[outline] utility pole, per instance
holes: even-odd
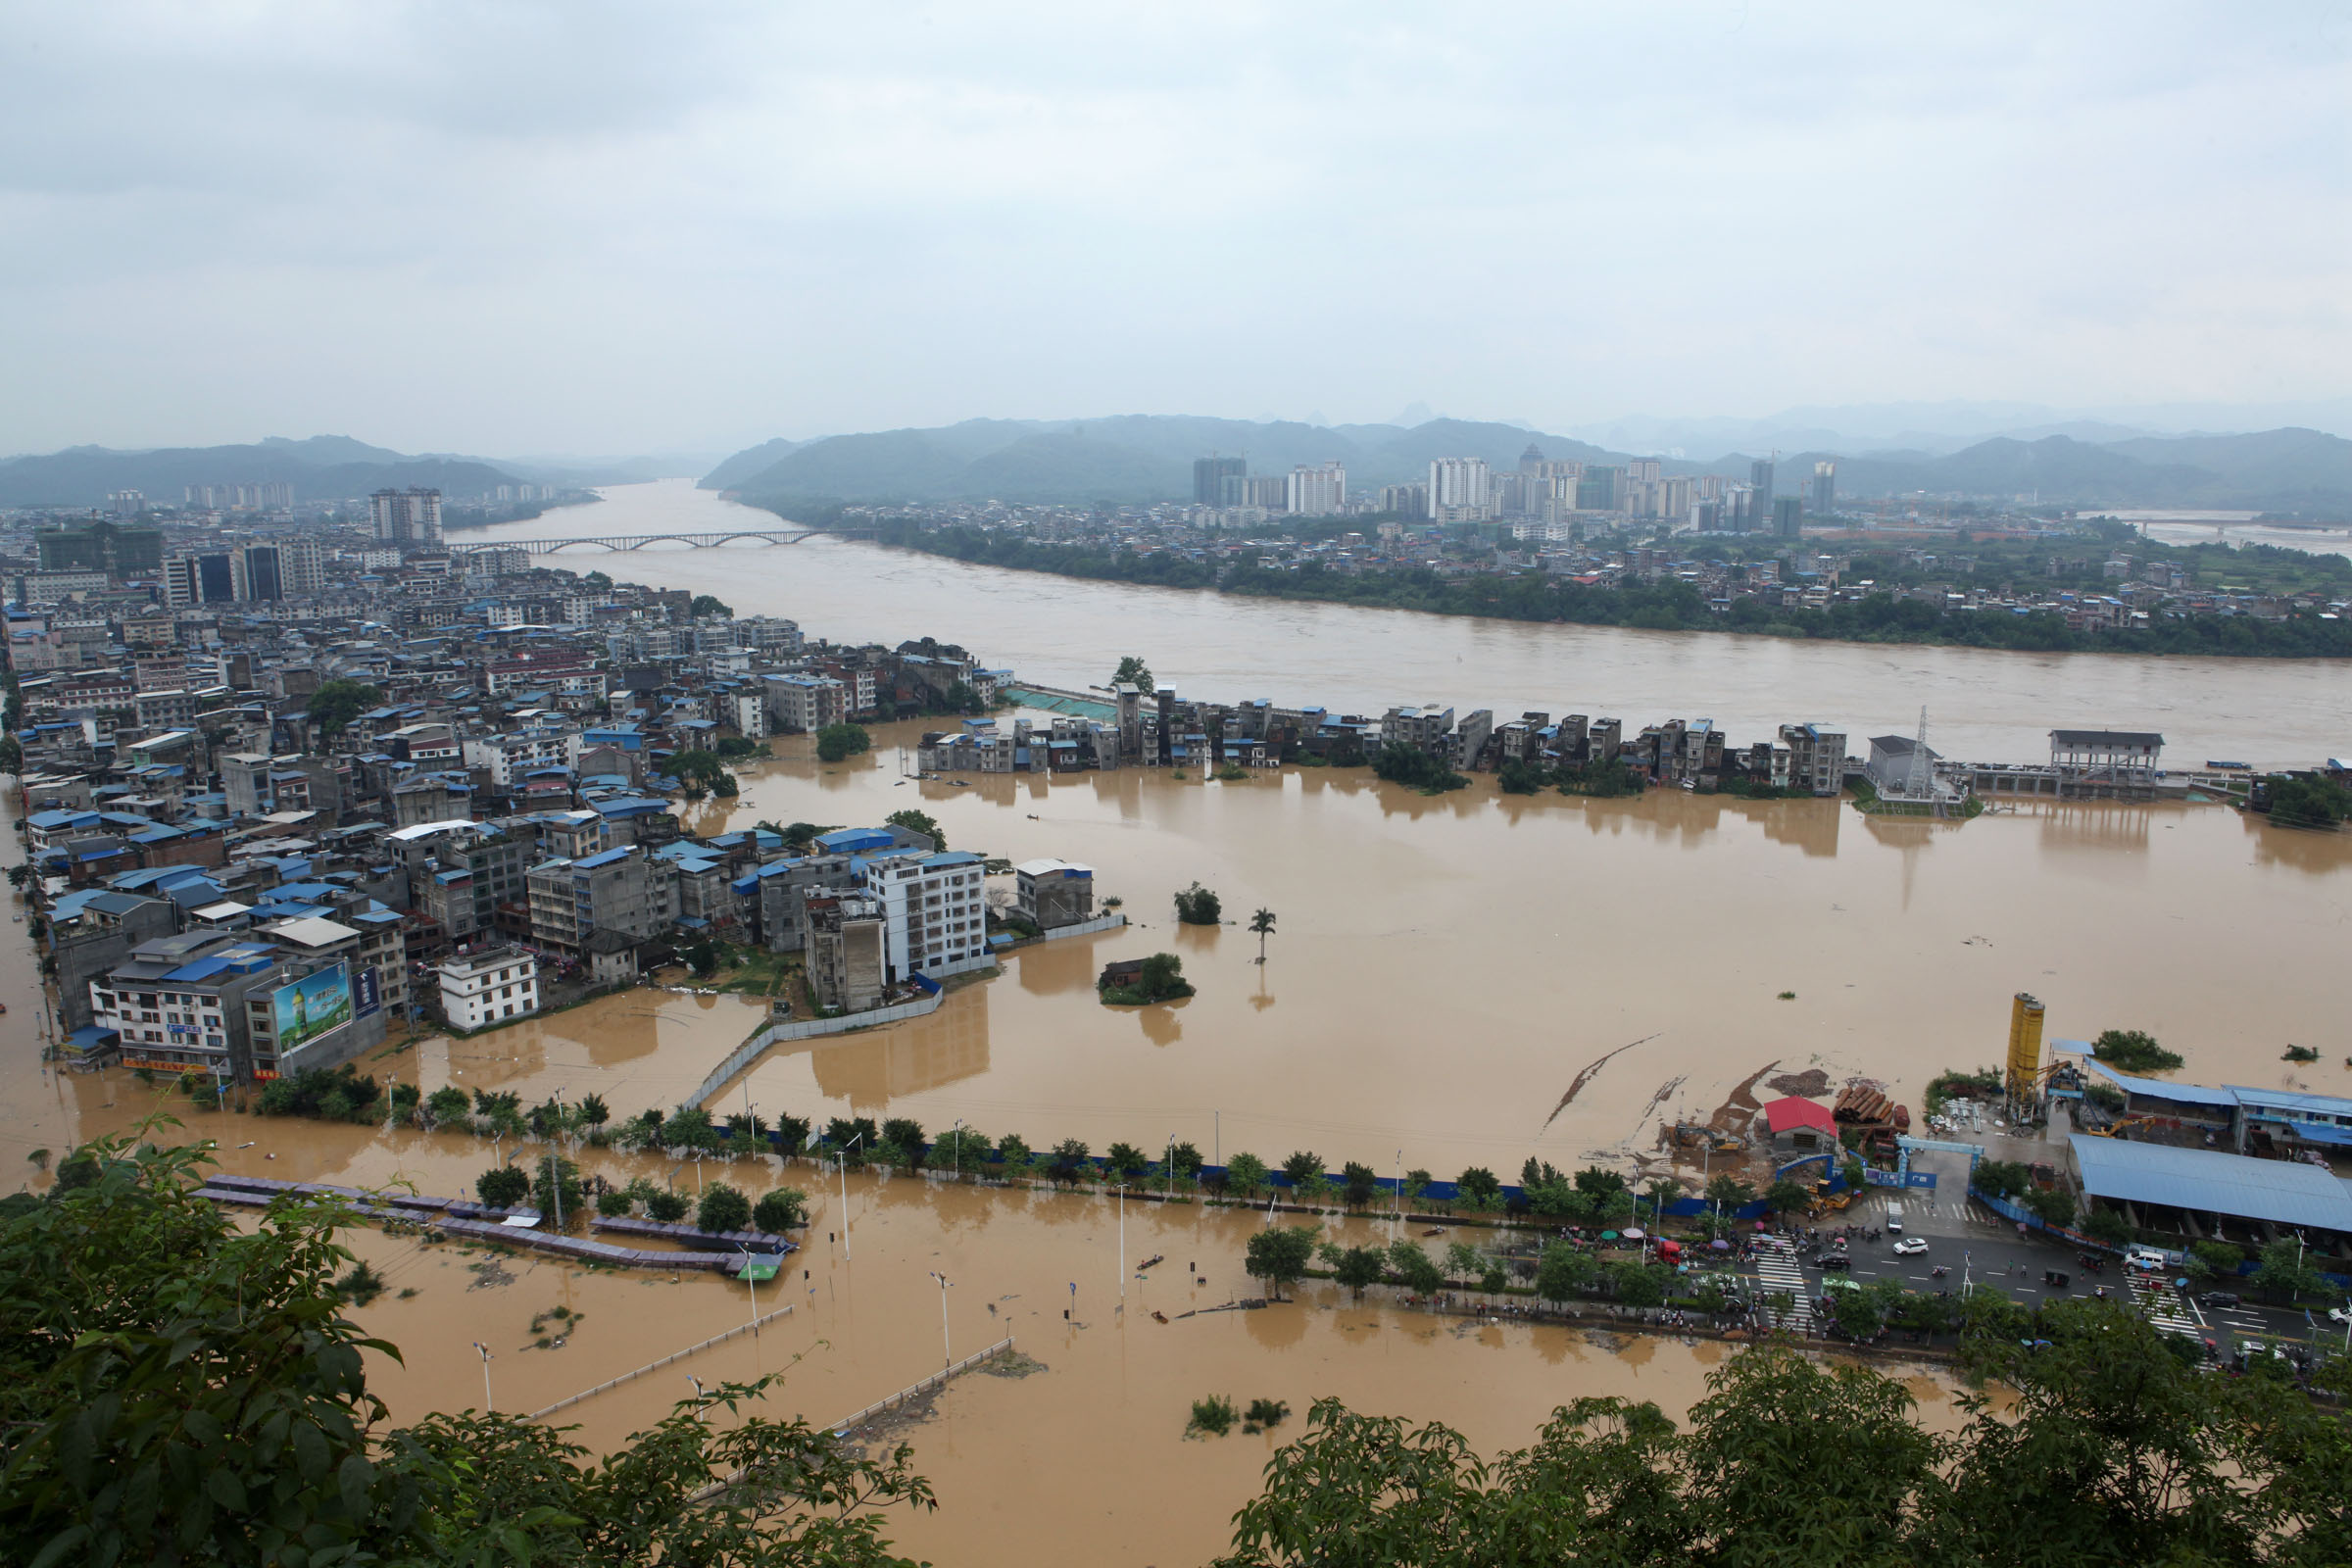
[[[941,1297],[943,1340],[943,1366],[953,1366],[952,1348],[949,1336],[948,1292],[953,1285],[942,1272],[934,1270],[930,1275],[941,1287]]]
[[[839,1157],[843,1208],[842,1225],[844,1258],[848,1260],[852,1255],[850,1241],[851,1223],[846,1179],[846,1154],[864,1135],[860,1132],[850,1140],[844,1147]]]
[[[475,1341],[472,1345],[480,1354],[485,1384],[485,1414],[495,1414],[495,1408],[491,1389],[490,1368],[489,1364],[493,1355],[481,1342]]]

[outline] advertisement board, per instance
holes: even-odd
[[[351,984],[346,966],[338,962],[271,993],[277,1054],[281,1058],[296,1052],[309,1043],[352,1021],[355,1014]]]
[[[369,1016],[381,1009],[381,1000],[379,971],[376,966],[370,965],[357,971],[353,981],[356,1001],[356,1015],[362,1017]]]

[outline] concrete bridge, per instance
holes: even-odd
[[[846,537],[871,537],[873,530],[864,528],[791,527],[775,529],[739,529],[720,532],[667,532],[613,536],[509,539],[473,542],[443,541],[453,555],[485,551],[521,549],[535,555],[551,555],[571,547],[598,547],[610,552],[637,551],[653,544],[671,543],[698,549],[717,548],[737,544],[775,546],[795,544],[819,535]]]

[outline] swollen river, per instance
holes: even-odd
[[[1438,799],[1382,786],[1360,770],[1298,770],[1227,784],[1153,772],[908,782],[899,764],[921,725],[881,726],[870,755],[825,766],[799,736],[745,772],[740,802],[689,810],[696,833],[759,821],[866,824],[909,806],[934,814],[953,848],[1084,860],[1136,923],[1123,931],[1031,947],[923,1019],[774,1052],[719,1093],[713,1108],[904,1117],[1027,1139],[1291,1154],[1452,1175],[1474,1163],[1514,1178],[1523,1157],[1658,1170],[1660,1121],[1707,1115],[1775,1074],[1868,1075],[1912,1104],[1934,1071],[1999,1061],[2012,992],[2039,994],[2057,1038],[2140,1027],[2188,1057],[2180,1078],[2347,1091],[2338,1031],[2352,840],[2284,831],[2222,806],[2046,805],[1953,825],[1866,819],[1840,801],[1751,803],[1661,792],[1628,802],[1499,796],[1491,777]],[[583,1152],[585,1166],[612,1177],[810,1189],[808,1247],[759,1304],[793,1316],[572,1407],[585,1443],[608,1446],[708,1381],[782,1372],[778,1408],[833,1421],[1008,1333],[1042,1371],[958,1381],[906,1436],[943,1507],[885,1527],[913,1555],[966,1564],[1204,1559],[1314,1396],[1459,1424],[1483,1450],[1528,1443],[1550,1407],[1584,1394],[1623,1394],[1685,1408],[1725,1347],[1437,1316],[1320,1285],[1264,1311],[1177,1314],[1253,1292],[1238,1265],[1254,1214],[1130,1203],[1124,1229],[1108,1200],[832,1178],[808,1166],[709,1167]],[[2352,672],[2332,664],[1999,655],[1518,625],[1075,583],[822,540],[784,549],[560,556],[570,566],[705,592],[838,639],[954,639],[1036,680],[1085,685],[1132,651],[1182,692],[1376,709],[1393,701],[1715,719],[1742,740],[1802,717],[1867,734],[1911,727],[1924,702],[1948,753],[2033,759],[2054,723],[2161,727],[2172,759],[2295,760],[2341,752]],[[407,1364],[370,1366],[398,1420],[482,1400],[481,1339],[500,1409],[534,1409],[745,1321],[746,1290],[715,1278],[611,1274],[360,1233],[354,1243],[393,1285],[360,1319],[403,1348]],[[167,1104],[235,1171],[458,1194],[495,1155],[471,1137],[213,1113],[117,1072],[56,1077],[39,1066],[29,1006],[12,1006],[0,1067],[0,1166],[46,1186],[28,1155],[127,1127]],[[755,1001],[644,989],[461,1043],[431,1038],[362,1064],[380,1078],[606,1099],[617,1116],[680,1101],[761,1020]],[[517,537],[708,529],[760,520],[678,482],[499,531]],[[1103,1008],[1092,983],[1106,960],[1175,952],[1200,994],[1174,1007]],[[1272,1437],[1184,1442],[1189,1401],[1210,1394],[1288,1400],[1294,1421]],[[1245,929],[1175,927],[1170,895],[1196,879],[1221,895],[1228,920],[1277,913],[1264,963]],[[31,958],[23,941],[0,953],[0,996],[31,1002]],[[1942,1389],[1921,1377],[1911,1387],[1948,1421]],[[2283,1063],[2288,1043],[2320,1045],[2317,1063]],[[548,1311],[585,1314],[553,1346]]]
[[[1781,722],[1814,721],[1849,732],[1859,756],[1873,733],[1914,733],[1924,705],[1936,750],[1971,760],[2046,760],[2050,728],[2100,727],[2162,731],[2168,762],[2191,767],[2213,758],[2298,766],[2352,750],[2352,662],[2018,654],[1916,646],[1833,643],[1525,623],[1088,582],[974,565],[846,540],[819,538],[789,547],[692,551],[661,545],[618,556],[579,547],[547,559],[552,564],[716,595],[741,613],[783,614],[833,640],[897,642],[928,635],[959,644],[1033,680],[1073,687],[1104,682],[1122,654],[1141,654],[1162,683],[1189,697],[1227,702],[1258,697],[1374,714],[1393,704],[1436,702],[1509,717],[1526,710],[1621,716],[1630,730],[1673,716],[1713,718],[1738,743],[1770,738]],[[463,536],[467,542],[780,526],[782,520],[676,480],[608,489],[603,502]]]

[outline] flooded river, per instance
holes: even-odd
[[[791,615],[813,636],[893,643],[926,635],[960,643],[1033,680],[1073,687],[1105,681],[1121,654],[1142,654],[1163,684],[1198,699],[1232,701],[1260,697],[1376,713],[1392,704],[1437,702],[1510,717],[1524,710],[1619,715],[1633,727],[1673,716],[1711,717],[1743,744],[1793,720],[1844,727],[1861,755],[1871,734],[1914,732],[1924,704],[1937,750],[1971,760],[2044,760],[2051,727],[2151,728],[2167,735],[2167,760],[2188,766],[2219,758],[2302,766],[2352,748],[2352,662],[2018,654],[1522,623],[1086,582],[973,565],[845,540],[815,539],[792,547],[693,551],[661,546],[619,556],[579,548],[549,559],[573,570],[714,594],[739,612]],[[779,520],[676,480],[608,489],[603,502],[463,536],[474,540],[696,532],[777,525]]]
[[[1280,1159],[1298,1148],[1391,1170],[1653,1162],[1660,1119],[1709,1113],[1763,1071],[1870,1075],[1912,1102],[1933,1071],[1998,1060],[2013,991],[2041,995],[2057,1037],[2142,1027],[2187,1056],[2186,1078],[2345,1089],[2334,1036],[2352,841],[2279,831],[2222,807],[2056,805],[1951,825],[1871,821],[1837,802],[1745,803],[1666,792],[1628,802],[1500,797],[1491,779],[1432,800],[1335,769],[1216,783],[1154,772],[908,782],[898,767],[917,726],[887,726],[869,756],[823,766],[799,737],[745,774],[742,801],[694,814],[698,832],[759,819],[862,825],[907,806],[934,813],[954,848],[1085,860],[1136,922],[1125,931],[1031,947],[923,1019],[771,1053],[714,1099],[768,1113],[899,1115],[1049,1145],[1064,1137]],[[1193,1206],[1128,1205],[1124,1312],[1116,1207],[1102,1200],[854,1176],[845,1194],[814,1167],[694,1166],[588,1152],[592,1173],[810,1189],[809,1248],[760,1299],[791,1317],[567,1410],[590,1445],[611,1445],[706,1382],[784,1371],[784,1408],[833,1421],[1008,1333],[1045,1371],[961,1379],[907,1435],[944,1506],[890,1531],[913,1554],[965,1564],[1207,1559],[1273,1448],[1317,1396],[1460,1425],[1483,1449],[1528,1442],[1550,1406],[1584,1393],[1623,1393],[1687,1406],[1721,1348],[1437,1318],[1320,1288],[1263,1311],[1176,1315],[1247,1291],[1238,1260],[1254,1217]],[[1642,714],[1707,711],[1740,729],[1791,716],[1896,726],[1926,692],[1971,748],[2029,757],[2047,721],[2160,722],[2191,754],[2273,756],[2337,751],[2345,674],[2280,663],[2040,660],[1456,622],[1061,583],[824,542],[753,555],[647,555],[601,563],[842,634],[957,637],[1037,677],[1099,678],[1109,652],[1134,648],[1186,689],[1375,703],[1424,698]],[[482,1400],[481,1339],[500,1408],[534,1409],[746,1320],[746,1288],[711,1277],[611,1274],[361,1234],[393,1288],[360,1316],[407,1355],[372,1374],[400,1417]],[[644,989],[463,1043],[430,1038],[364,1064],[413,1083],[602,1095],[618,1116],[682,1100],[760,1020],[754,1001]],[[217,1139],[229,1170],[464,1193],[495,1152],[470,1137],[220,1114],[175,1101],[190,1135]],[[0,943],[0,1168],[44,1186],[28,1155],[126,1127],[165,1097],[122,1073],[52,1076],[38,1062],[29,952]],[[1103,961],[1174,951],[1200,994],[1174,1007],[1107,1009],[1092,989]],[[560,519],[579,532],[704,518],[723,504],[680,486],[648,486]],[[1207,1394],[1287,1399],[1295,1416],[1275,1438],[1183,1439],[1189,1402]],[[1263,966],[1245,929],[1175,927],[1169,896],[1196,879],[1221,894],[1229,921],[1277,912]],[[556,1305],[584,1316],[544,1350]],[[2320,1062],[2289,1068],[2288,1042],[2322,1045]]]

